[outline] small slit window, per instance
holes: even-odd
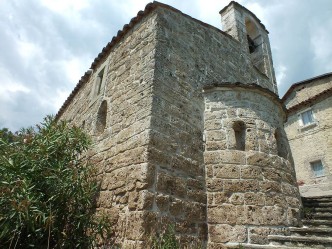
[[[245,122],[240,121],[236,121],[235,123],[234,121],[233,128],[235,136],[235,146],[236,150],[240,150],[244,151],[245,149],[246,130],[246,127],[244,123]]]
[[[313,171],[314,177],[319,177],[324,176],[324,170],[323,165],[321,160],[317,160],[319,161],[315,161],[310,163],[312,171]]]
[[[286,158],[287,156],[287,149],[283,139],[283,137],[279,128],[275,130],[275,134],[274,134],[276,142],[277,148],[277,155],[281,157]]]
[[[107,112],[107,104],[106,100],[104,100],[99,108],[97,115],[96,127],[96,131],[97,135],[100,135],[104,130],[106,126]]]
[[[252,53],[254,52],[257,46],[256,47],[255,43],[252,38],[248,35],[247,36],[248,44],[249,48],[249,52]]]
[[[101,70],[100,71],[97,76],[96,83],[96,95],[99,95],[101,92],[103,80],[105,67]]]

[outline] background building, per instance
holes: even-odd
[[[293,84],[282,99],[288,110],[288,120],[285,124],[285,129],[287,134],[295,164],[296,174],[300,190],[302,196],[313,196],[332,195],[332,73],[322,75]]]

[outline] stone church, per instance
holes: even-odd
[[[232,2],[220,11],[223,31],[191,17],[172,7],[158,2],[149,4],[125,25],[95,59],[57,114],[57,119],[68,120],[73,124],[83,127],[93,138],[94,144],[88,155],[98,167],[98,176],[101,182],[101,189],[96,209],[106,212],[113,219],[117,242],[125,248],[144,248],[151,233],[156,231],[164,224],[173,224],[177,235],[183,245],[199,245],[203,248],[238,248],[239,244],[256,248],[268,248],[268,235],[283,236],[289,234],[289,227],[301,226],[300,211],[302,205],[296,181],[294,167],[287,138],[283,127],[286,117],[286,109],[279,99],[267,29],[254,14],[236,2]]]

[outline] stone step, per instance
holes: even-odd
[[[279,245],[267,245],[249,244],[228,244],[224,247],[220,247],[222,248],[233,249],[299,249],[299,247],[287,246]],[[300,247],[302,249],[312,249],[312,247]]]
[[[303,197],[302,200],[304,202],[332,202],[332,196],[324,196],[320,197]]]
[[[326,207],[331,208],[332,206],[332,202],[312,202],[308,203],[303,203],[303,204],[305,208],[309,208],[313,207],[315,208],[322,207]]]
[[[332,220],[321,220],[312,219],[308,220],[303,220],[303,224],[308,226],[313,227],[313,226],[315,227],[319,226],[317,227],[332,227]]]
[[[322,219],[327,220],[328,220],[332,219],[332,213],[327,213],[329,212],[324,213],[318,212],[320,213],[316,212],[312,214],[312,216],[314,219],[318,219],[319,221],[319,219],[324,220]]]
[[[269,235],[268,237],[272,244],[278,246],[280,245],[298,247],[303,248],[303,247],[320,248],[332,248],[332,238],[328,237],[307,236],[293,236],[273,235]]]
[[[321,228],[317,227],[293,227],[289,228],[291,233],[294,235],[303,236],[310,236],[315,235],[313,236],[331,237],[332,235],[332,228],[325,227]]]
[[[332,207],[316,207],[318,208],[313,208],[312,211],[316,213],[332,213]]]

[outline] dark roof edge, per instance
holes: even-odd
[[[304,85],[305,84],[310,83],[315,80],[322,79],[327,77],[332,76],[332,72],[328,72],[330,73],[327,73],[310,78],[305,80],[294,83],[291,86],[287,91],[282,98],[282,101],[285,102],[287,98],[291,93],[294,89],[295,88],[300,85]]]
[[[158,7],[161,7],[181,14],[186,17],[190,18],[195,21],[206,27],[211,28],[221,33],[235,41],[237,41],[234,38],[225,32],[213,26],[203,22],[188,15],[173,7],[163,3],[157,2],[159,1],[155,1],[147,4],[145,7],[144,11],[139,11],[136,16],[131,19],[129,23],[124,25],[122,29],[117,32],[117,35],[112,38],[111,42],[108,42],[107,44],[98,55],[91,64],[90,69],[95,69],[104,58],[108,55],[111,50],[131,29],[135,25],[144,17],[146,16]],[[87,82],[90,76],[89,69],[81,78],[73,90],[63,104],[56,115],[55,120],[59,119],[69,104],[74,97],[82,86]]]
[[[287,108],[287,113],[290,114],[300,109],[304,106],[306,106],[320,100],[325,99],[325,97],[327,97],[332,96],[332,88],[330,88],[326,90],[298,104],[293,106],[288,109]]]
[[[210,90],[214,88],[222,87],[235,88],[239,88],[251,90],[257,90],[270,98],[274,101],[278,103],[283,111],[284,111],[285,115],[284,119],[286,119],[286,116],[287,110],[284,104],[281,100],[277,94],[268,89],[254,83],[245,84],[240,82],[224,82],[220,83],[213,83],[203,86],[203,90]]]
[[[248,9],[243,6],[235,1],[231,1],[230,3],[221,10],[220,11],[219,13],[221,14],[223,12],[231,5],[233,4],[236,5],[236,6],[241,8],[250,14],[258,23],[259,24],[260,24],[267,33],[268,35],[269,33],[269,32],[266,28],[265,26],[257,16],[252,12]]]

